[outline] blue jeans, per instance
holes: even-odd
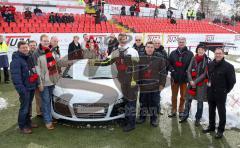
[[[45,124],[48,124],[52,122],[51,106],[51,102],[53,98],[53,91],[55,87],[54,85],[50,86],[45,86],[43,91],[39,94],[41,94],[42,103],[41,101],[42,105],[41,103],[41,109],[43,117]]]
[[[197,104],[197,111],[195,116],[196,120],[200,120],[202,118],[203,108],[203,101],[198,101]],[[184,116],[188,118],[189,117],[189,113],[191,108],[192,99],[187,99],[185,103]]]
[[[32,91],[28,91],[24,93],[19,94],[20,96],[19,100],[20,102],[20,107],[18,117],[18,124],[20,129],[27,128],[31,128],[31,117],[30,113],[32,102],[34,95],[35,90],[30,90]]]

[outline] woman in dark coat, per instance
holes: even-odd
[[[207,66],[210,60],[209,59],[205,53],[206,48],[205,46],[200,44],[201,45],[198,45],[196,50],[197,54],[193,57],[189,65],[187,72],[189,82],[187,91],[186,96],[185,108],[184,112],[184,116],[180,119],[180,123],[181,123],[187,120],[191,106],[191,103],[193,99],[197,100],[197,112],[195,116],[196,119],[195,124],[197,127],[200,123],[200,120],[202,116],[203,110],[203,102],[206,102],[207,100],[207,81],[208,83],[207,74]]]

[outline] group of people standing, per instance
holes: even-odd
[[[78,36],[74,36],[73,40],[69,45],[68,54],[67,59],[61,58],[57,37],[52,37],[50,41],[47,35],[40,36],[40,43],[38,46],[35,40],[28,43],[21,41],[18,44],[18,51],[14,52],[12,56],[12,61],[10,65],[11,77],[14,85],[20,97],[20,106],[18,120],[19,127],[22,133],[28,134],[32,132],[32,128],[39,127],[31,122],[31,111],[32,101],[35,95],[37,107],[37,115],[42,116],[47,129],[51,130],[54,129],[53,120],[51,114],[51,101],[55,85],[60,77],[61,67],[67,67],[73,64],[72,60],[85,58],[92,59],[96,59],[96,64],[104,65],[115,62],[118,70],[118,78],[123,95],[126,102],[125,111],[125,115],[126,123],[123,129],[126,132],[133,130],[137,124],[141,124],[145,122],[148,116],[150,116],[150,124],[154,127],[159,126],[159,114],[161,114],[160,95],[165,86],[168,72],[171,72],[170,81],[172,93],[172,107],[171,112],[168,116],[170,119],[176,117],[178,112],[180,123],[187,121],[193,98],[198,101],[195,125],[199,126],[203,111],[203,102],[208,102],[209,108],[209,124],[208,128],[203,130],[204,133],[215,131],[216,107],[219,115],[219,124],[216,138],[221,138],[225,129],[226,119],[226,110],[225,106],[227,95],[231,90],[236,82],[234,67],[224,59],[224,51],[221,47],[214,50],[215,57],[212,61],[206,54],[207,47],[201,43],[197,46],[195,55],[186,47],[186,38],[182,37],[178,37],[178,47],[168,55],[161,44],[161,40],[157,39],[153,41],[148,41],[144,46],[141,35],[135,36],[135,42],[133,46],[128,43],[128,36],[124,33],[120,33],[117,38],[111,33],[106,52],[102,55],[105,59],[101,57],[98,45],[94,37],[86,34],[83,35],[83,41],[80,45]],[[3,36],[0,36],[0,61],[6,54],[7,45],[3,41]],[[137,119],[136,115],[136,103],[138,96],[139,91],[139,97],[140,107],[139,111],[140,115]],[[177,108],[179,90],[180,92],[180,101],[178,109]],[[102,64],[99,59],[104,61]]]
[[[53,121],[51,113],[51,102],[53,95],[53,90],[57,82],[60,77],[60,71],[59,67],[67,67],[70,63],[67,61],[60,60],[60,54],[57,37],[51,37],[50,41],[48,36],[44,34],[40,38],[40,43],[38,46],[36,41],[29,41],[29,43],[23,41],[19,41],[17,46],[18,50],[12,54],[12,61],[10,64],[10,69],[12,81],[14,85],[19,96],[20,106],[18,118],[18,123],[20,131],[25,134],[29,134],[32,133],[32,128],[37,128],[39,125],[32,123],[31,119],[32,113],[32,101],[35,94],[36,102],[36,107],[37,115],[42,117],[47,129],[51,130],[54,129]]]
[[[178,111],[179,115],[180,123],[184,122],[188,119],[192,100],[198,100],[195,125],[199,127],[203,112],[203,102],[208,102],[209,108],[209,124],[208,128],[203,130],[204,133],[215,131],[216,125],[216,107],[219,115],[219,124],[215,138],[222,138],[226,122],[226,105],[227,95],[231,90],[236,82],[235,71],[233,66],[224,59],[224,49],[220,48],[216,48],[214,52],[215,56],[212,61],[206,54],[207,47],[201,43],[197,46],[195,55],[186,47],[186,38],[182,37],[178,37],[178,48],[172,51],[169,56],[167,54],[162,45],[160,40],[157,39],[152,42],[150,41],[144,45],[141,36],[136,36],[134,45],[130,46],[126,41],[126,34],[120,34],[118,38],[119,44],[118,49],[112,52],[111,57],[115,54],[119,55],[115,61],[117,65],[119,74],[118,78],[121,85],[121,89],[127,102],[125,110],[126,124],[123,130],[127,132],[135,129],[135,124],[141,124],[145,122],[148,115],[150,116],[150,123],[153,127],[157,127],[159,123],[159,114],[161,114],[160,99],[160,92],[164,89],[168,72],[172,73],[170,79],[172,94],[172,108],[171,112],[168,116],[170,119],[176,117]],[[140,114],[137,120],[136,117],[136,91],[140,90],[140,96],[139,100],[140,104]],[[138,70],[137,74],[133,69],[131,79],[129,77],[129,71],[127,72],[124,70],[129,69],[137,65]],[[180,103],[177,111],[178,94],[180,90]],[[138,81],[134,83],[133,78]],[[125,65],[125,69],[121,66]]]

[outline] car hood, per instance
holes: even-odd
[[[64,94],[64,97],[68,96],[68,100],[73,103],[106,103],[111,104],[115,103],[118,99],[123,97],[123,96],[120,90],[119,83],[117,79],[92,79],[87,81],[85,80],[76,80],[65,78],[61,78],[58,82],[54,91],[54,95],[61,98]]]

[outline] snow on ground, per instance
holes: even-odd
[[[240,74],[238,73],[236,74],[237,82],[233,89],[228,95],[227,101],[226,104],[226,110],[227,120],[226,127],[227,129],[234,128],[239,128],[240,130],[240,90],[239,92],[240,84]],[[171,100],[171,88],[169,85],[168,87],[164,89],[161,93],[161,95],[162,101],[161,99],[162,108],[170,108],[167,110],[170,110]],[[201,121],[202,124],[208,125],[208,104],[206,103],[204,103],[203,115]],[[191,109],[190,114],[190,120],[195,120],[195,115],[197,108],[197,101],[193,100]],[[216,123],[218,123],[218,115],[217,113]],[[178,104],[179,102],[179,97],[178,99]]]
[[[7,106],[7,101],[5,99],[1,98],[0,99],[0,110],[6,108]]]
[[[237,61],[240,62],[240,58],[238,58]]]
[[[236,48],[238,49],[230,49],[228,53],[234,55],[240,55],[240,48]]]

